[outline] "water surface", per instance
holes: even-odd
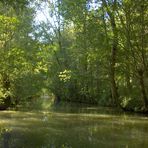
[[[112,109],[108,108],[80,107],[67,106],[62,108],[58,107],[54,109],[54,111],[43,110],[39,111],[0,111],[0,147],[9,148],[100,148],[148,148],[148,117],[144,116],[134,115],[127,115],[123,113],[113,111]]]

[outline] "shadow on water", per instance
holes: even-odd
[[[0,147],[5,148],[99,148],[118,147],[129,148],[127,147],[140,148],[138,147],[147,148],[148,146],[148,118],[144,116],[139,116],[135,115],[133,116],[119,113],[115,111],[110,108],[96,108],[92,106],[81,106],[75,105],[69,104],[71,105],[61,105],[60,107],[56,106],[52,110],[30,111],[31,112],[23,111],[4,111],[0,112]]]

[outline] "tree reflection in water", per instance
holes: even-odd
[[[58,110],[53,112],[37,111],[30,112],[20,111],[6,111],[0,112],[0,126],[1,130],[0,143],[0,147],[5,148],[67,148],[79,148],[77,147],[86,148],[96,148],[101,147],[105,148],[110,147],[131,147],[140,148],[138,147],[147,148],[148,146],[148,134],[148,118],[146,117],[134,116],[118,114],[100,113],[95,113],[93,108],[93,114],[90,110],[84,109],[82,111],[76,111],[72,108],[73,112]]]

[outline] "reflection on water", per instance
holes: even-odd
[[[121,148],[148,148],[148,117],[144,117],[134,116],[122,114],[115,114],[115,112],[111,113],[111,109],[107,108],[106,111],[100,111],[103,109],[99,109],[84,107],[85,108],[74,107],[70,106],[70,107],[67,106],[63,108],[57,108],[52,111],[34,111],[30,112],[24,111],[0,111],[0,147],[5,148],[100,148]]]

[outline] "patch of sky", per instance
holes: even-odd
[[[96,10],[101,6],[101,2],[97,0],[89,0],[87,4],[87,7],[89,11]]]

